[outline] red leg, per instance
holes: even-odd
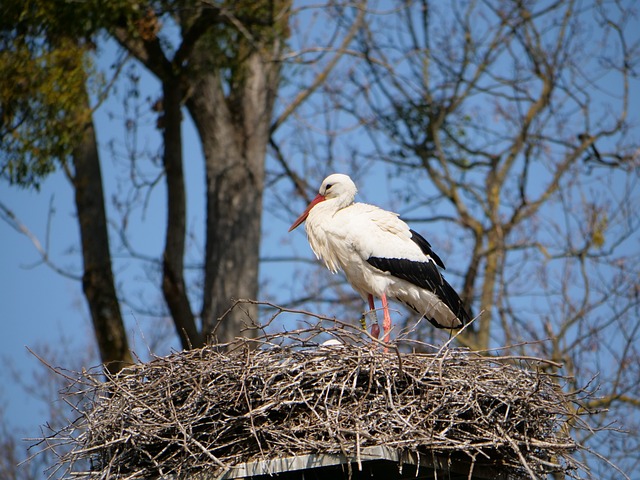
[[[383,341],[388,343],[390,340],[391,319],[390,317],[386,295],[383,294],[381,297],[383,309],[383,333],[384,331]]]

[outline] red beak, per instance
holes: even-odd
[[[290,232],[296,228],[305,221],[309,213],[314,206],[320,202],[325,200],[325,196],[318,194],[309,204],[305,210],[291,226],[288,231]]]

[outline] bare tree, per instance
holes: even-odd
[[[386,175],[388,188],[395,194],[397,208],[416,229],[425,228],[449,268],[449,276],[478,319],[458,340],[473,349],[508,348],[536,353],[564,364],[564,372],[576,380],[567,389],[598,384],[600,398],[591,407],[609,409],[597,418],[601,426],[625,418],[617,427],[630,429],[628,437],[612,432],[605,443],[594,448],[630,472],[638,468],[637,450],[640,437],[640,378],[638,270],[640,138],[632,127],[640,120],[631,108],[632,86],[638,87],[639,43],[632,26],[639,19],[633,2],[586,3],[577,1],[537,2],[431,2],[423,0],[384,9],[369,9],[364,27],[349,58],[323,88],[322,106],[309,113],[319,126],[326,119],[326,159],[350,171]],[[299,177],[310,176],[316,185],[329,170],[290,162],[287,168]],[[315,291],[328,302],[341,299],[344,289]],[[298,144],[282,139],[278,149],[300,156]],[[417,327],[415,334],[427,338],[434,332]],[[622,452],[616,446],[622,437],[628,443]],[[334,159],[347,153],[351,159],[340,163]],[[364,174],[358,183],[367,196]]]

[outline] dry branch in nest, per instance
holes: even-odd
[[[180,477],[206,471],[213,478],[244,462],[311,454],[342,454],[358,463],[362,448],[379,445],[468,463],[469,470],[490,464],[511,478],[538,478],[556,470],[572,476],[577,465],[570,454],[579,447],[567,433],[566,422],[576,422],[569,404],[578,399],[562,392],[557,378],[533,366],[537,362],[515,357],[492,358],[453,348],[443,348],[433,354],[386,352],[360,331],[317,327],[307,330],[262,337],[257,340],[240,339],[222,348],[215,346],[180,352],[132,367],[127,372],[101,380],[102,372],[83,372],[78,379],[84,386],[78,420],[46,440],[50,448],[66,447],[57,466],[61,476],[95,478],[138,478],[174,475]],[[341,338],[343,345],[331,346],[318,345],[329,336]]]

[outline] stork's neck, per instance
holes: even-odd
[[[323,201],[315,205],[310,211],[309,216],[312,220],[310,221],[317,221],[324,217],[329,217],[341,210],[353,204],[354,196],[344,195],[333,197],[334,198],[327,198]]]
[[[337,212],[338,211],[349,206],[354,203],[355,194],[351,194],[350,192],[346,192],[339,196],[332,198],[327,198],[323,203],[327,211]]]

